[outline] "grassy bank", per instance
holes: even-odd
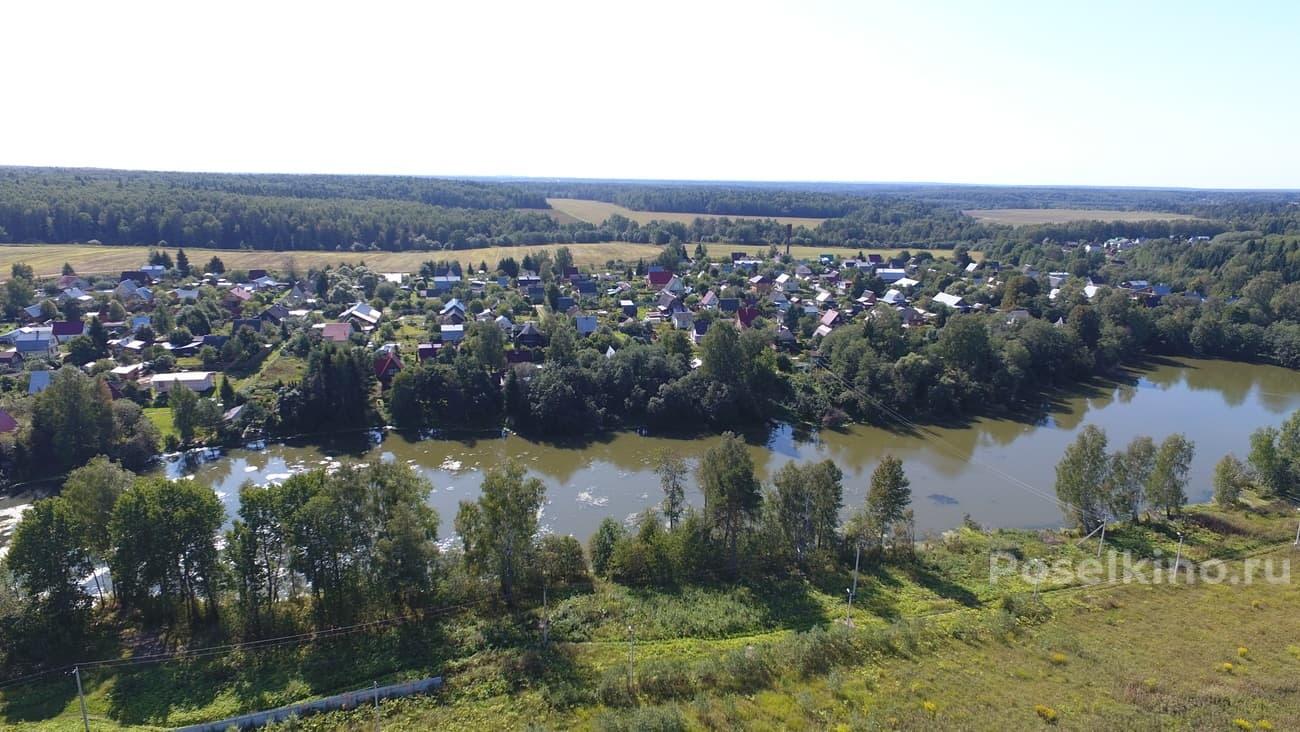
[[[1009,551],[1024,559],[1079,561],[1094,554],[1096,546],[1056,532],[984,531],[966,527],[920,543],[916,557],[865,561],[851,628],[844,626],[846,570],[815,572],[808,578],[736,586],[633,589],[602,581],[551,595],[551,645],[543,649],[537,631],[540,607],[505,614],[486,602],[444,611],[382,631],[253,651],[225,652],[185,661],[90,669],[84,675],[93,729],[158,728],[202,721],[360,687],[441,673],[448,685],[440,695],[384,703],[384,729],[589,728],[876,728],[1027,728],[1051,720],[1069,728],[1225,728],[1238,718],[1293,728],[1300,723],[1300,704],[1289,691],[1300,664],[1300,595],[1291,584],[1082,586],[1075,578],[1049,576],[1035,600],[1029,580],[1018,576],[989,581],[989,554]],[[1290,508],[1224,512],[1198,506],[1176,521],[1117,528],[1107,537],[1110,547],[1142,557],[1173,556],[1182,530],[1184,561],[1198,563],[1222,556],[1234,566],[1288,544],[1296,527]],[[78,729],[79,711],[72,680],[58,676],[0,691],[0,719],[17,729]],[[371,710],[308,718],[307,729],[370,728]],[[635,631],[633,686],[628,687],[629,624]]]

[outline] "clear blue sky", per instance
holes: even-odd
[[[101,166],[153,169],[713,179],[816,180],[1300,188],[1300,2],[834,2],[582,1],[389,3],[385,2],[44,2],[0,6],[0,60],[6,109],[0,115],[0,164]]]

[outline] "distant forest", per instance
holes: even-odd
[[[795,227],[793,243],[854,247],[987,245],[1053,239],[1103,239],[1112,236],[1176,237],[1238,231],[1278,234],[1300,234],[1300,193],[1270,192],[875,184],[789,184],[534,180],[469,180],[392,176],[218,174],[77,169],[0,168],[0,242],[52,243],[155,244],[236,249],[421,250],[468,249],[487,246],[612,241],[660,244],[688,242],[782,243],[787,237],[786,227],[770,219],[738,220],[729,217],[797,216],[829,219],[817,228]],[[1079,223],[1014,228],[975,220],[961,213],[964,208],[1103,207],[1188,213],[1207,221]],[[710,215],[691,223],[655,221],[643,225],[616,214],[600,225],[559,222],[548,213],[548,196],[608,201],[636,210]]]

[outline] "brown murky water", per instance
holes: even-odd
[[[1115,447],[1142,433],[1158,439],[1182,431],[1197,444],[1188,494],[1194,502],[1210,497],[1212,465],[1229,450],[1245,459],[1250,432],[1261,426],[1279,424],[1300,405],[1300,372],[1273,367],[1216,361],[1178,360],[1132,372],[1132,379],[1097,384],[1064,395],[1017,419],[980,419],[959,427],[930,427],[901,431],[859,426],[840,432],[803,433],[784,424],[748,437],[756,465],[765,479],[786,461],[833,460],[844,470],[846,511],[863,501],[872,469],[887,452],[901,456],[911,480],[918,528],[937,531],[958,524],[966,513],[985,525],[1022,527],[1059,526],[1063,516],[1053,498],[1054,467],[1065,447],[1087,423],[1104,428]],[[442,515],[442,536],[448,537],[458,502],[476,498],[483,469],[514,458],[545,481],[548,491],[541,522],[549,530],[586,539],[605,515],[625,520],[662,498],[650,462],[660,448],[676,449],[693,462],[719,438],[678,439],[620,432],[575,446],[532,442],[513,435],[462,440],[412,440],[399,435],[357,445],[319,446],[273,445],[262,451],[233,450],[207,463],[176,461],[165,467],[170,476],[188,475],[213,486],[233,516],[240,484],[281,480],[295,472],[344,460],[394,460],[416,466],[435,486],[428,500]],[[698,504],[702,497],[692,487],[689,498]]]

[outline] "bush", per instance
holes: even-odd
[[[1015,618],[1032,622],[1041,622],[1051,617],[1051,609],[1041,600],[1030,595],[1018,594],[1004,596],[1000,602],[1000,607]]]
[[[637,691],[642,695],[654,700],[689,699],[697,693],[697,687],[694,677],[682,664],[662,659],[654,659],[637,665],[635,682]]]
[[[1052,708],[1041,704],[1035,706],[1034,710],[1037,716],[1046,723],[1051,725],[1055,725],[1059,718],[1058,712]]]
[[[628,685],[628,676],[626,672],[626,667],[608,670],[601,678],[597,690],[597,696],[602,704],[612,707],[627,707],[636,705],[636,699]]]
[[[589,580],[585,557],[580,543],[573,536],[548,534],[539,541],[537,556],[533,569],[540,573],[545,572],[545,581],[552,586],[584,583]]]
[[[630,712],[607,712],[596,718],[595,728],[604,732],[674,732],[687,729],[687,724],[679,708],[674,705],[667,706],[646,707]]]
[[[751,645],[744,648],[733,651],[707,664],[700,678],[701,685],[727,693],[747,694],[768,687],[776,675],[768,661],[767,654]]]
[[[593,571],[599,576],[608,576],[609,567],[616,545],[625,533],[622,525],[612,518],[606,517],[601,523],[589,541],[588,547]]]

